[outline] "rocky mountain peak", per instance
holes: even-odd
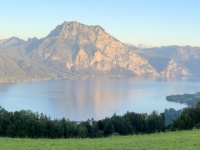
[[[98,33],[101,32],[105,32],[105,30],[101,27],[99,25],[95,26],[88,26],[75,21],[67,22],[66,20],[65,22],[60,25],[59,25],[52,31],[50,33],[47,37],[55,37],[57,36],[67,38],[70,36],[84,35],[87,36],[90,32],[94,32]]]
[[[27,42],[34,42],[40,40],[36,37],[32,37],[34,38],[28,38]]]
[[[11,37],[11,38],[4,40],[0,41],[0,48],[8,47],[13,46],[17,46],[25,43],[25,41],[21,39],[20,39],[17,37]]]

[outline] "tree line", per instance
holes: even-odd
[[[198,102],[194,108],[192,107],[188,107],[183,109],[180,116],[174,119],[172,123],[168,126],[170,130],[174,131],[175,130],[189,130],[195,128],[200,128],[200,102]]]
[[[44,114],[34,113],[29,110],[25,110],[10,112],[0,107],[0,136],[3,137],[33,138],[87,138],[85,137],[94,138],[105,137],[113,135],[124,135],[141,134],[145,134],[159,132],[163,132],[167,130],[172,130],[170,131],[179,130],[184,130],[191,129],[195,127],[200,127],[200,101],[195,108],[187,108],[183,109],[180,116],[174,119],[172,123],[166,126],[165,123],[165,114],[163,113],[158,114],[155,110],[151,114],[128,112],[121,116],[115,114],[111,117],[96,121],[93,119],[89,119],[86,121],[79,122],[71,121],[68,119],[63,118],[61,119],[52,119]]]
[[[0,136],[5,137],[33,138],[82,138],[89,137],[91,138],[104,137],[112,135],[124,135],[142,133],[148,133],[159,132],[164,130],[164,114],[159,114],[155,111],[149,115],[145,114],[140,114],[132,112],[127,112],[124,116],[119,116],[115,114],[111,117],[96,121],[92,119],[85,121],[79,122],[71,121],[68,119],[63,118],[61,119],[52,119],[43,114],[35,113],[29,110],[25,110],[10,112],[0,107]]]

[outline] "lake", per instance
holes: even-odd
[[[159,112],[163,112],[165,108],[169,108],[180,109],[186,106],[184,105],[166,101],[166,96],[174,94],[195,93],[200,91],[200,78],[189,77],[173,78],[153,78],[135,77],[133,78],[96,78],[81,80],[54,80],[34,82],[8,83],[0,83],[0,105],[8,111],[25,110],[31,110],[34,112],[44,113],[53,118],[60,118],[64,117],[75,121],[79,121],[94,118],[95,120],[102,119],[106,117],[110,117],[115,113],[118,115],[122,115],[129,111],[129,112],[146,113],[150,113],[154,110]]]

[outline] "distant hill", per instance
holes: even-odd
[[[0,40],[0,81],[12,81],[35,80],[40,80],[60,78],[67,78],[72,79],[92,77],[121,77],[144,76],[168,76],[199,75],[200,72],[196,70],[199,60],[200,48],[196,47],[180,47],[176,46],[168,47],[154,47],[142,45],[142,49],[125,44],[108,34],[101,26],[88,26],[74,21],[72,22],[65,22],[58,26],[45,37],[40,39],[34,38],[30,38],[26,41],[16,37],[12,37],[8,39]]]
[[[175,46],[166,46],[150,48],[143,49],[143,52],[148,56],[153,56],[151,55],[158,57],[163,57],[163,59],[169,58],[172,59],[176,62],[181,66],[185,68],[191,75],[199,76],[200,74],[199,63],[200,65],[200,47],[183,46],[179,46],[173,45]]]

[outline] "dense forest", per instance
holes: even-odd
[[[196,106],[196,107],[192,108],[194,107],[188,107],[183,109],[180,116],[173,120],[173,121],[169,126],[170,130],[186,130],[194,128],[200,128],[200,102],[198,102]]]
[[[154,111],[151,115],[143,114],[139,114],[132,112],[127,112],[124,116],[119,116],[115,114],[110,118],[106,118],[102,120],[97,121],[93,120],[93,119],[81,122],[75,122],[68,120],[64,118],[60,119],[52,119],[43,114],[34,113],[28,110],[28,111],[23,110],[19,111],[11,112],[4,110],[6,109],[0,108],[0,136],[9,137],[35,138],[74,138],[78,137],[82,138],[87,137],[92,137],[90,138],[109,136],[113,134],[117,134],[124,135],[142,133],[150,133],[162,131],[165,129],[164,118],[164,114],[158,114]]]
[[[158,114],[158,113],[154,111],[149,115],[145,114],[141,114],[132,112],[128,112],[121,116],[114,114],[111,118],[107,118],[97,121],[93,119],[85,121],[79,122],[74,122],[64,118],[60,119],[52,119],[43,114],[35,113],[29,110],[28,111],[22,110],[20,111],[10,112],[0,107],[0,136],[5,137],[33,138],[82,138],[89,137],[91,138],[104,137],[112,135],[124,135],[153,133],[158,132],[170,130],[185,130],[200,126],[200,101],[195,108],[190,108],[190,107],[183,109],[180,116],[173,120],[172,124],[165,125],[165,113]]]

